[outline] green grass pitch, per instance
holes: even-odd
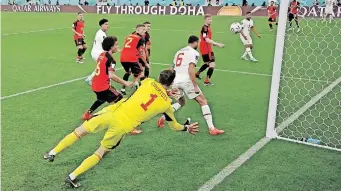
[[[241,21],[241,17],[214,17],[212,27],[214,32],[213,39],[227,44],[224,49],[215,48],[217,70],[213,75],[214,87],[200,86],[208,100],[212,110],[216,126],[227,131],[223,136],[213,137],[209,135],[199,107],[194,102],[190,102],[175,115],[181,121],[189,117],[200,123],[200,133],[195,136],[179,132],[173,132],[169,128],[157,129],[156,118],[142,125],[144,134],[136,136],[127,136],[121,145],[114,151],[109,154],[93,169],[79,177],[83,186],[80,190],[100,190],[159,191],[167,190],[188,191],[197,189],[214,175],[254,144],[265,135],[266,119],[273,58],[275,43],[275,32],[268,32],[267,19],[259,17],[254,19],[257,29],[262,35],[262,39],[253,38],[255,47],[253,53],[260,62],[256,64],[238,59],[243,52],[243,47],[238,36],[229,32],[229,26],[232,22]],[[54,163],[48,163],[42,159],[43,154],[54,146],[62,138],[81,123],[80,116],[92,103],[96,97],[82,79],[73,82],[10,98],[2,100],[2,149],[1,172],[2,190],[10,191],[17,190],[69,190],[64,184],[64,178],[98,147],[103,133],[85,137],[70,148],[58,155]],[[94,69],[95,65],[90,56],[90,48],[86,54],[85,64],[75,64],[76,49],[72,38],[71,25],[76,18],[75,14],[2,13],[1,61],[2,65],[2,97],[21,92],[86,76]],[[340,153],[276,140],[267,145],[244,165],[214,189],[218,190],[341,190],[341,172]],[[100,18],[105,17],[109,19],[111,27],[107,34],[117,36],[121,47],[125,38],[133,29],[136,24],[147,20],[152,22],[152,63],[151,76],[156,77],[159,71],[171,64],[175,52],[186,44],[188,36],[192,34],[198,35],[203,22],[201,17],[183,16],[146,16],[85,14],[87,43],[91,49],[94,34],[98,28],[97,23]],[[118,70],[118,74],[122,76],[122,70]]]

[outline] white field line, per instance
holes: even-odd
[[[62,82],[45,86],[38,88],[33,89],[21,92],[6,96],[2,97],[1,98],[0,100],[2,100],[18,96],[46,89],[62,85],[85,79],[85,77],[81,77],[79,78],[78,78]],[[215,69],[215,71],[226,72],[230,73],[234,73],[246,75],[263,76],[267,77],[271,77],[271,75],[262,73],[258,73],[239,71],[230,70],[220,69]],[[328,83],[328,81],[317,80],[313,79],[303,78],[287,77],[283,77],[285,78],[301,80],[310,81],[314,81]],[[169,64],[159,63],[155,63],[154,62],[150,63],[153,65],[172,66]],[[119,68],[115,70],[119,70],[123,68]]]
[[[77,78],[70,80],[69,80],[62,82],[41,87],[17,93],[6,96],[1,97],[0,101],[1,100],[2,100],[18,96],[31,93],[42,90],[50,88],[59,86],[74,82],[85,79],[87,76],[83,77]],[[119,69],[115,69],[117,70],[121,70],[123,68],[117,68]]]
[[[268,143],[270,142],[271,138],[265,137],[261,139],[254,145],[241,155],[235,160],[223,169],[216,175],[214,176],[208,181],[199,188],[198,191],[210,191],[216,186],[222,182],[225,178],[231,174],[238,168],[248,161],[254,154],[262,148]],[[337,79],[315,96],[303,106],[296,112],[290,116],[282,123],[276,128],[277,133],[279,133],[286,127],[294,121],[308,109],[312,106],[319,100],[332,90],[335,86],[341,83],[341,76]]]

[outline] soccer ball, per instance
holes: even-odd
[[[230,29],[232,33],[239,33],[242,29],[242,27],[239,23],[235,22],[231,24]]]

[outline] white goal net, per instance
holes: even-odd
[[[289,23],[279,28],[278,35],[285,34],[284,37],[282,55],[278,52],[274,64],[274,71],[273,75],[281,75],[276,82],[276,77],[273,77],[269,108],[269,114],[267,136],[274,137],[290,141],[341,151],[341,44],[341,18],[334,18],[330,23],[328,17],[325,22],[322,17],[299,17],[299,22],[300,30],[298,33],[294,19],[292,25],[293,30],[289,31]],[[277,42],[276,48],[280,48],[281,42]],[[335,7],[335,15],[339,8]],[[279,35],[276,40],[281,39]]]

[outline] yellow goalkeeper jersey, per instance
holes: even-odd
[[[124,126],[126,132],[129,132],[142,123],[149,120],[157,115],[164,113],[169,124],[172,129],[177,130],[183,130],[185,127],[177,122],[174,116],[174,111],[171,105],[171,100],[168,96],[165,88],[159,83],[153,79],[149,78],[143,80],[141,85],[131,97],[122,100],[114,105],[104,108],[104,110],[110,110],[114,113],[112,117],[117,121],[120,121]]]

